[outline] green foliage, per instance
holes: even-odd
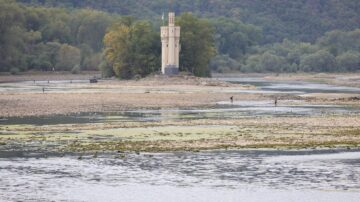
[[[24,16],[24,12],[22,8],[12,0],[0,0],[0,46],[1,44],[0,53],[0,70],[5,71],[9,71],[12,67],[16,67],[22,70],[26,70],[25,57],[23,54],[25,48],[26,38],[26,30],[22,26],[25,21]]]
[[[14,67],[13,66],[10,70],[10,72],[12,75],[16,75],[20,73],[20,70],[18,68]]]
[[[227,55],[217,55],[211,60],[210,64],[210,68],[211,70],[216,72],[223,73],[234,71],[240,71],[241,65],[239,62],[231,58]]]
[[[356,0],[256,0],[213,0],[209,1],[203,0],[181,0],[173,1],[173,6],[168,5],[168,1],[162,0],[138,0],[134,1],[128,0],[109,0],[105,1],[91,0],[82,1],[74,0],[63,0],[59,1],[49,0],[19,0],[17,1],[33,4],[40,4],[48,6],[58,6],[76,8],[86,8],[90,7],[94,9],[102,10],[123,15],[129,15],[136,16],[142,19],[159,19],[162,12],[168,10],[169,7],[177,13],[191,12],[198,16],[216,18],[222,16],[246,23],[255,25],[259,27],[263,30],[263,34],[262,43],[269,43],[280,42],[287,38],[291,40],[309,42],[313,42],[327,32],[337,29],[347,31],[353,30],[360,27],[360,17],[359,13],[360,5],[360,1]]]
[[[325,50],[320,50],[312,54],[306,55],[301,58],[300,65],[300,70],[305,71],[315,72],[326,71],[335,71],[336,69],[336,63],[335,58],[332,54]]]
[[[98,68],[100,64],[101,63],[103,58],[102,59],[102,54],[100,53],[96,53],[98,54],[93,54],[90,56],[85,58],[83,63],[82,65],[82,69],[85,70],[98,70]]]
[[[81,54],[79,49],[70,45],[64,44],[62,44],[57,54],[56,59],[57,62],[55,68],[57,70],[61,70],[70,71],[75,66],[79,66],[80,64]]]
[[[100,51],[103,47],[103,40],[107,28],[117,19],[105,13],[97,11],[91,10],[79,10],[81,11],[75,12],[70,23],[71,31],[72,29],[72,34],[75,38],[76,44],[85,44],[89,46],[92,50],[96,52]]]
[[[275,55],[269,52],[265,52],[265,53],[258,55],[254,55],[249,58],[247,62],[248,62],[244,67],[242,70],[246,72],[252,72],[250,71],[261,72],[281,72],[285,69],[287,64],[285,58],[281,56]]]
[[[359,71],[358,59],[360,52],[360,0],[303,0],[299,1],[283,0],[217,0],[207,1],[180,0],[173,3],[173,10],[178,14],[184,13],[177,21],[182,28],[180,69],[201,76],[210,76],[209,63],[213,71],[225,72],[234,71],[258,72],[335,71]],[[91,0],[82,1],[68,0],[55,1],[51,0],[0,0],[0,71],[9,71],[13,68],[23,71],[33,69],[45,71],[56,69],[71,70],[76,62],[84,70],[102,69],[110,77],[114,72],[123,77],[143,76],[159,69],[160,47],[158,28],[161,24],[160,15],[169,8],[165,0],[140,0],[136,1],[124,0],[99,1]],[[121,24],[130,28],[130,40],[123,44],[127,51],[118,51],[116,57],[127,59],[112,63],[108,60],[104,62],[102,57],[104,36],[114,28],[108,28],[115,23]],[[65,44],[77,49],[74,56],[67,56],[61,49]],[[130,15],[153,22],[149,25],[143,21],[138,21],[131,17],[122,17],[118,15]],[[205,17],[210,20],[205,20],[194,16]],[[150,33],[149,37],[145,37],[143,33]],[[101,11],[106,11],[118,14],[111,14]]]
[[[348,32],[337,30],[332,31],[327,33],[322,37],[318,39],[317,43],[321,48],[326,49],[336,56],[347,51],[351,51],[351,50],[360,52],[360,29],[358,29]]]
[[[32,59],[30,65],[35,68],[33,68],[33,69],[45,71],[47,71],[51,70],[53,66],[52,65],[48,59],[46,55],[42,54],[39,57]]]
[[[67,59],[73,60],[78,56],[77,52],[74,57],[66,56],[61,58],[65,53],[58,53],[60,46],[67,44],[81,49],[81,59],[80,64],[83,69],[96,69],[100,62],[99,56],[103,46],[103,38],[107,29],[112,23],[118,19],[118,16],[108,14],[103,12],[86,9],[76,10],[72,10],[60,8],[49,8],[24,6],[17,3],[13,0],[0,0],[0,71],[9,71],[13,66],[22,71],[33,69],[45,71],[53,70],[53,68],[64,70],[71,70],[74,63],[73,61],[64,61]]]
[[[245,60],[245,64],[241,70],[247,72],[269,72],[267,71],[282,72],[311,71],[315,72],[352,71],[359,71],[360,39],[360,31],[358,28],[357,30],[346,32],[336,30],[325,34],[325,35],[317,40],[315,44],[289,41],[290,40],[285,40],[281,43],[254,48],[252,50],[247,56]]]
[[[192,73],[197,76],[210,76],[210,71],[209,64],[211,59],[215,54],[216,51],[213,36],[214,31],[213,28],[207,20],[197,18],[190,13],[184,13],[177,19],[177,23],[181,28],[181,37],[180,68],[181,71],[187,71]]]
[[[114,72],[112,67],[104,60],[102,60],[98,67],[101,72],[101,74],[103,78],[107,78],[111,77],[115,75],[115,72]]]
[[[28,54],[28,65],[30,69],[33,69],[45,71],[51,71],[55,67],[57,62],[57,57],[56,59],[59,50],[61,46],[62,45],[56,42],[49,42],[47,43],[40,43],[32,46],[31,50]]]
[[[348,51],[336,57],[336,59],[338,67],[339,70],[348,71],[359,71],[360,69],[360,52],[350,51]]]
[[[268,52],[265,52],[262,56],[260,62],[261,66],[265,69],[265,71],[273,72],[280,71],[280,72],[285,68],[286,64],[285,58],[281,56],[275,55]]]
[[[244,55],[245,55],[250,47],[258,43],[261,38],[261,32],[259,28],[252,25],[249,25],[229,19],[223,17],[212,21],[212,23],[215,29],[215,38],[217,49],[220,54],[227,55],[232,58],[236,59],[240,59]]]
[[[107,62],[112,68],[116,75],[121,78],[132,78],[137,75],[145,76],[155,71],[158,71],[160,67],[160,35],[155,31],[150,23],[146,21],[134,21],[136,22],[124,23],[119,23],[112,26],[109,30],[104,39],[105,47],[104,55]]]
[[[219,55],[214,58],[211,63],[211,70],[219,72],[227,72],[236,70],[240,70],[241,63],[244,63],[245,56],[251,48],[259,42],[261,38],[261,31],[258,27],[251,25],[245,24],[241,22],[222,17],[222,18],[217,19],[210,21],[214,27],[215,31],[214,38],[215,38],[216,48]]]
[[[74,74],[79,74],[81,71],[80,65],[76,65],[71,69],[71,73]]]

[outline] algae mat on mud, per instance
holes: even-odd
[[[156,122],[126,122],[104,123],[70,124],[47,125],[43,126],[29,125],[12,125],[0,126],[0,150],[4,151],[15,150],[29,151],[82,152],[105,151],[150,151],[154,152],[161,151],[198,150],[238,148],[305,148],[328,147],[358,147],[360,143],[360,125],[359,116],[330,116],[298,117],[260,117],[237,119],[217,120],[211,119]]]

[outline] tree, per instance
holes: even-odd
[[[360,69],[360,53],[358,52],[352,51],[348,51],[336,57],[337,65],[338,63],[338,68],[339,70],[352,71],[359,71]]]
[[[234,71],[239,71],[241,67],[241,64],[237,61],[231,58],[227,55],[217,55],[211,60],[210,65],[210,69],[217,72],[222,73]]]
[[[26,31],[23,27],[24,21],[24,13],[21,7],[12,0],[0,0],[0,46],[1,44],[0,53],[0,71],[7,71],[11,69],[9,68],[15,67],[19,69],[26,70],[26,59],[23,54],[25,50],[25,41]]]
[[[95,51],[100,51],[103,47],[103,39],[107,29],[112,23],[116,18],[112,17],[105,13],[98,11],[86,9],[77,11],[72,15],[70,24],[72,35],[75,39],[76,44],[78,45],[82,44],[86,44],[90,47]]]
[[[335,71],[336,69],[336,61],[334,56],[327,51],[324,50],[320,50],[315,53],[303,56],[301,59],[300,64],[300,69],[303,71],[312,71],[316,72],[327,71]]]
[[[357,29],[349,32],[338,30],[334,30],[330,32],[324,33],[326,34],[322,37],[318,39],[317,43],[321,48],[326,49],[336,56],[341,54],[347,51],[360,51],[360,29]]]
[[[245,64],[243,68],[241,68],[241,71],[246,72],[261,72],[263,71],[263,67],[261,65],[261,55],[259,54],[251,54],[247,59]]]
[[[66,44],[62,44],[57,54],[56,60],[57,62],[55,68],[58,70],[64,70],[68,71],[72,70],[73,67],[77,65],[80,65],[81,54],[79,49],[70,45]]]
[[[96,53],[98,54],[93,54],[90,56],[85,58],[85,59],[83,63],[81,68],[84,70],[97,70],[99,66],[102,61],[102,57],[101,53]]]
[[[180,70],[190,72],[197,76],[210,76],[210,70],[209,65],[211,58],[216,54],[215,48],[214,37],[213,39],[214,32],[213,28],[207,20],[197,18],[190,13],[184,13],[177,19],[177,23],[181,28],[181,38],[180,45],[181,43],[180,62]]]
[[[258,43],[261,38],[261,32],[259,28],[252,25],[247,25],[236,21],[231,19],[223,18],[218,19],[211,22],[215,29],[215,38],[217,49],[220,54],[225,54],[229,55],[232,59],[239,59],[246,54],[249,47],[254,45]]]
[[[73,41],[71,35],[71,30],[69,25],[70,19],[70,15],[63,10],[57,9],[50,9],[41,14],[45,16],[43,17],[46,17],[46,21],[42,23],[40,30],[41,31],[43,36],[43,40],[46,42],[53,42],[66,43],[71,44]],[[53,11],[54,12],[49,12],[49,11]]]
[[[149,19],[154,20],[159,18],[159,14],[168,8],[178,13],[191,12],[198,16],[210,18],[217,18],[221,16],[225,16],[232,19],[239,20],[247,24],[252,24],[262,28],[263,34],[262,43],[271,43],[280,42],[285,38],[296,41],[313,42],[326,32],[336,29],[345,30],[352,30],[360,27],[360,14],[359,16],[360,1],[356,0],[272,0],[270,1],[262,0],[184,0],[174,1],[172,6],[166,4],[164,0],[138,0],[134,1],[128,0],[108,0],[104,1],[94,0],[63,0],[59,1],[51,0],[17,0],[17,1],[37,5],[67,7],[72,9],[77,8],[89,8],[106,11],[123,15],[131,15],[136,16],[140,19]]]
[[[265,71],[272,72],[282,72],[283,70],[286,66],[287,65],[286,62],[285,58],[280,56],[274,55],[268,52],[266,52],[261,56],[260,60],[260,64]]]
[[[116,75],[121,78],[131,78],[137,75],[145,76],[155,71],[158,71],[160,67],[160,38],[158,33],[154,31],[150,23],[146,21],[131,22],[126,20],[127,23],[120,23],[116,24],[110,28],[108,33],[104,36],[104,42],[105,46],[104,55],[107,62],[113,69]]]

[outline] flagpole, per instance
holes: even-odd
[[[162,14],[162,21],[163,27],[165,25],[164,18],[165,20],[164,11]]]

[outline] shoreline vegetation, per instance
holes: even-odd
[[[181,41],[180,70],[191,72],[197,76],[209,76],[210,71],[224,73],[233,71],[250,72],[350,72],[359,70],[360,58],[359,46],[360,42],[360,22],[358,12],[359,2],[350,2],[337,0],[302,3],[286,0],[277,2],[258,0],[223,1],[215,0],[207,4],[186,0],[178,1],[173,9],[176,14],[176,25],[181,27]],[[64,2],[45,0],[0,0],[0,24],[2,48],[0,52],[0,72],[9,72],[17,74],[31,70],[46,71],[70,71],[76,74],[83,70],[101,70],[104,75],[125,78],[144,77],[159,70],[161,53],[160,40],[160,25],[168,22],[161,20],[161,14],[168,10],[163,1],[145,1],[133,3],[118,0],[110,1],[106,3],[92,0],[82,2],[71,0]]]
[[[360,118],[357,113],[349,114],[333,114],[329,113],[300,116],[271,116],[273,115],[223,118],[219,117],[210,119],[206,118],[194,119],[164,120],[147,122],[141,121],[123,121],[92,123],[81,123],[46,125],[16,124],[0,124],[0,151],[47,152],[58,152],[62,153],[73,152],[87,153],[98,152],[151,152],[192,151],[226,149],[332,149],[336,148],[359,149],[360,145]],[[256,86],[229,83],[221,80],[188,76],[166,77],[154,75],[138,80],[102,80],[95,84],[83,83],[61,84],[52,83],[48,84],[52,91],[38,92],[36,86],[40,89],[42,84],[35,84],[31,91],[22,91],[0,92],[0,117],[7,118],[63,115],[84,112],[112,112],[143,109],[184,109],[188,108],[201,109],[215,108],[218,102],[229,102],[229,97],[233,95],[236,101],[250,101],[258,100],[268,101],[274,99],[275,94],[249,93],[243,93],[236,90],[255,90]],[[279,95],[279,103],[290,105],[303,105],[307,104],[322,105],[339,105],[360,108],[359,94],[348,94],[330,93],[314,94],[310,93],[306,96],[284,94]],[[360,74],[322,74],[284,74],[255,75],[270,80],[315,81],[336,85],[357,86],[360,79]],[[29,80],[42,80],[46,78],[53,80],[51,75],[41,74],[32,76],[15,76],[13,81],[21,85],[20,78],[32,78]],[[62,74],[61,80],[76,79],[86,79],[98,73],[94,72],[84,76],[75,77],[71,75]],[[11,82],[11,76],[1,75],[0,81]]]

